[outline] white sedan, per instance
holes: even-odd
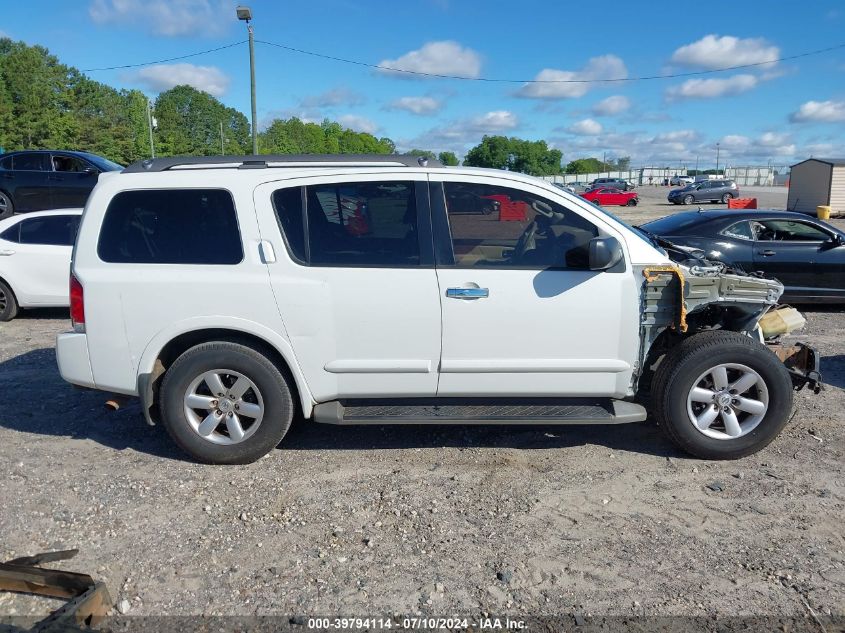
[[[0,321],[9,321],[15,317],[19,308],[52,307],[65,307],[69,305],[69,268],[72,250],[83,209],[62,209],[21,214],[0,221]]]

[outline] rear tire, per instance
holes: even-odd
[[[721,198],[721,202],[724,204],[728,204],[730,200],[734,197],[733,195],[729,193],[725,193]]]
[[[218,341],[201,344],[184,352],[166,372],[160,391],[160,409],[163,425],[176,444],[195,459],[208,464],[247,464],[259,459],[278,445],[289,429],[293,414],[293,400],[290,387],[279,369],[265,356],[252,348],[235,343]],[[238,384],[243,384],[245,391],[239,393]],[[216,381],[218,389],[212,387]]]
[[[686,339],[664,358],[657,370],[651,389],[651,401],[655,417],[672,442],[683,450],[699,458],[716,460],[741,458],[756,453],[773,441],[787,423],[792,408],[793,390],[788,371],[776,356],[762,344],[739,333],[719,330],[697,334]],[[707,401],[708,381],[719,368],[726,367],[727,385],[720,390],[714,379],[711,388],[714,394],[713,402]],[[738,384],[740,379],[757,381],[746,389]],[[717,404],[720,393],[733,402]],[[713,422],[709,421],[712,407]],[[729,424],[732,418],[736,425]]]
[[[4,282],[0,280],[0,322],[5,322],[10,321],[16,317],[19,307],[15,295],[9,286]]]
[[[10,217],[14,214],[14,205],[12,200],[10,196],[4,192],[0,191],[0,220]]]

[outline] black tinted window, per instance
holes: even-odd
[[[545,268],[587,269],[589,262],[589,241],[598,235],[597,228],[580,216],[556,203],[517,189],[477,184],[445,182],[446,203],[456,265],[462,267]]]
[[[22,153],[14,156],[14,170],[46,171],[51,171],[48,154],[30,153]]]
[[[13,156],[8,156],[0,160],[0,169],[10,170],[13,169]]]
[[[19,242],[23,244],[57,245],[64,246],[70,246],[74,243],[79,223],[79,216],[69,216],[61,215],[32,218],[23,220],[20,224]]]
[[[311,264],[343,266],[407,266],[418,265],[420,261],[414,182],[362,182],[311,186],[306,187],[308,248]]]
[[[52,157],[53,165],[53,169],[56,171],[69,172],[82,172],[91,165],[76,157],[68,156],[55,155]]]
[[[19,242],[20,222],[18,222],[1,233],[0,234],[0,239],[12,242]]]
[[[231,195],[228,191],[212,189],[188,189],[184,190],[150,190],[128,191],[117,194],[109,204],[101,229],[98,246],[98,254],[103,261],[116,263],[175,264],[237,264],[243,259],[243,253],[235,209]]]
[[[301,262],[307,262],[305,246],[305,234],[303,218],[302,195],[302,188],[296,187],[275,191],[272,197],[273,206],[286,243],[292,257]]]

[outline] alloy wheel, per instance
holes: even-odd
[[[257,386],[250,378],[236,371],[227,369],[215,369],[201,374],[190,383],[184,395],[184,411],[189,424],[198,435],[209,442],[222,445],[240,444],[256,433],[264,417],[264,400]]]
[[[687,400],[687,410],[690,422],[701,433],[714,439],[729,440],[745,436],[756,428],[764,418],[768,410],[769,400],[768,388],[759,373],[747,366],[739,364],[728,363],[715,366],[700,375],[691,388]]]

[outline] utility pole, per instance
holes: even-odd
[[[221,151],[221,155],[225,155],[224,137],[223,132],[223,123],[221,119],[220,124],[220,131]]]
[[[253,16],[250,8],[245,6],[238,6],[236,9],[237,18],[247,23],[249,45],[250,69],[251,105],[251,112],[252,118],[251,122],[252,134],[252,151],[254,155],[258,155],[257,130],[256,86],[255,77],[254,35],[254,31],[251,22]]]
[[[148,120],[149,134],[150,152],[151,158],[155,158],[154,143],[153,130],[156,123],[155,119],[152,115],[152,111],[151,102],[147,99],[147,116]]]
[[[695,175],[697,176],[699,172],[698,173],[699,165],[699,157],[697,154],[696,158],[695,169]]]
[[[717,149],[716,156],[716,175],[718,175],[719,171],[719,160],[720,144],[718,141],[716,144],[716,151]]]

